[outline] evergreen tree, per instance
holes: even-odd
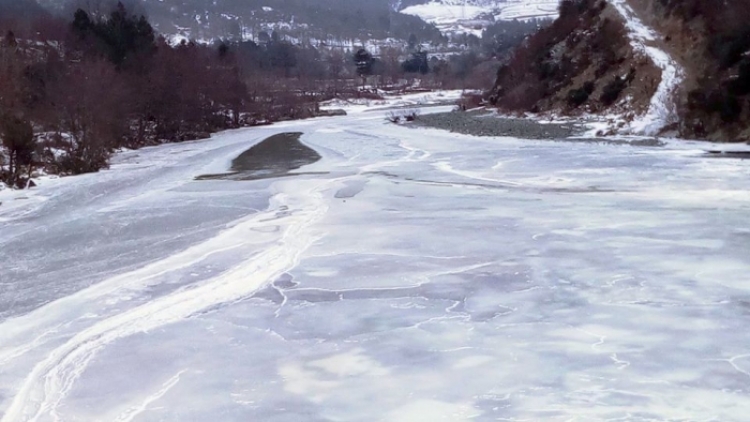
[[[354,57],[354,61],[356,68],[357,73],[362,79],[362,83],[364,87],[367,76],[372,75],[373,69],[374,60],[371,54],[365,49],[361,48],[355,53]]]
[[[412,32],[409,36],[408,41],[408,49],[413,51],[413,50],[417,49],[417,47],[419,43],[417,36],[413,33]]]
[[[427,52],[423,51],[418,51],[413,53],[411,58],[402,63],[402,70],[406,73],[416,73],[425,74],[429,73],[429,61],[427,56]]]

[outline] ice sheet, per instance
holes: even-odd
[[[750,291],[748,161],[713,158],[673,140],[664,148],[475,137],[385,123],[384,111],[228,132],[207,140],[122,153],[111,170],[95,175],[62,179],[42,185],[35,193],[41,206],[17,207],[0,225],[0,421],[155,421],[159,420],[286,421],[485,421],[510,420],[581,421],[744,421],[750,409]],[[196,175],[225,171],[233,157],[272,133],[303,131],[302,141],[319,152],[324,159],[299,170],[302,175],[267,181],[194,181]]]

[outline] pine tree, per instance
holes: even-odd
[[[362,48],[356,52],[354,56],[354,60],[356,67],[358,75],[363,78],[363,85],[365,77],[372,74],[373,63],[374,61],[372,55],[368,51]]]

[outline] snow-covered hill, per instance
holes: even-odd
[[[459,32],[478,33],[486,25],[498,20],[503,20],[543,18],[555,18],[557,14],[559,0],[435,0],[423,4],[413,5],[405,8],[400,12],[420,17],[426,21],[434,24],[444,33],[455,33]]]

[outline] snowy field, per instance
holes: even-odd
[[[46,181],[30,193],[4,192],[0,209],[0,421],[405,421],[746,421],[750,410],[750,228],[749,161],[707,157],[699,144],[670,143],[664,148],[474,137],[386,124],[380,111],[227,132],[206,140],[120,153],[111,169],[98,174]],[[302,141],[324,157],[292,177],[252,181],[194,181],[196,175],[225,172],[234,157],[273,133],[303,131]]]
[[[375,100],[366,98],[342,99],[335,99],[321,103],[321,110],[343,110],[348,114],[353,114],[367,112],[374,112],[385,109],[418,109],[424,106],[449,105],[455,105],[460,99],[463,94],[471,94],[475,91],[450,90],[445,91],[441,91],[417,93],[411,93],[400,95],[388,95],[380,91],[384,98]]]
[[[500,4],[499,13],[495,17],[496,20],[510,20],[517,19],[521,20],[535,18],[556,18],[558,14],[559,0],[509,0]]]
[[[496,21],[503,20],[526,20],[536,18],[555,18],[558,14],[559,0],[509,0],[505,1],[487,0],[440,0],[412,6],[402,9],[401,13],[417,16],[426,21],[433,24],[444,33],[471,33],[481,37],[482,29],[475,29],[477,19],[483,16],[490,17]],[[481,26],[490,22],[484,22]]]

